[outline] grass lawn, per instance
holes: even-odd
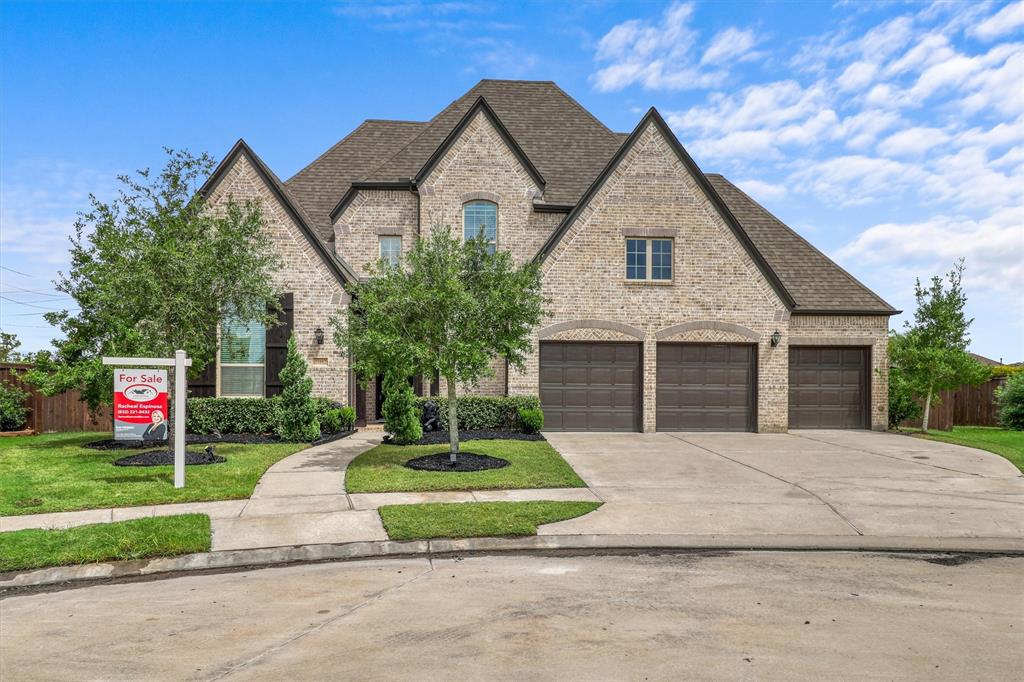
[[[23,570],[51,566],[75,565],[114,560],[123,560],[171,556],[210,550],[210,520],[206,515],[190,514],[186,515],[147,518],[104,524],[88,525],[58,530],[32,529],[0,533],[0,571]]]
[[[140,450],[98,451],[81,447],[84,443],[110,437],[110,433],[64,433],[0,438],[0,516],[152,504],[249,498],[261,475],[275,462],[307,446],[295,443],[260,445],[214,444],[216,453],[227,458],[227,463],[186,467],[186,486],[182,490],[173,488],[173,466],[149,467],[116,467],[111,464],[114,460]],[[206,446],[190,446],[190,449],[202,449]]]
[[[406,540],[440,538],[496,537],[527,536],[536,535],[538,525],[574,518],[592,512],[600,506],[600,502],[562,502],[528,501],[529,502],[440,503],[383,506],[379,508],[379,513],[388,536],[394,540]]]
[[[990,427],[966,426],[956,426],[950,432],[940,431],[929,431],[928,435],[917,433],[917,437],[981,449],[1000,455],[1010,461],[1020,470],[1024,473],[1024,431],[1016,431]]]
[[[416,471],[403,466],[404,462],[415,457],[447,451],[447,445],[398,446],[394,445],[380,445],[358,456],[349,466],[346,473],[346,490],[352,493],[548,488],[586,487],[584,483],[555,449],[545,441],[489,440],[474,440],[461,445],[464,451],[504,458],[510,461],[510,465],[501,469],[464,473]]]

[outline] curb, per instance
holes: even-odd
[[[693,552],[698,551],[829,551],[1024,555],[1024,538],[992,538],[988,537],[938,538],[863,536],[766,535],[751,536],[717,535],[590,535],[533,536],[522,538],[483,538],[404,541],[375,541],[332,544],[319,544],[200,553],[181,556],[39,569],[0,574],[0,593],[21,588],[66,586],[93,581],[115,581],[194,572],[256,568],[304,563],[392,558],[442,558],[455,555],[482,555],[506,553],[572,553],[576,554]]]

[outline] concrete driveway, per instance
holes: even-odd
[[[988,452],[894,434],[859,431],[801,431],[787,434],[668,433],[643,434],[549,433],[547,437],[606,504],[597,511],[573,520],[542,526],[541,535],[589,534],[778,535],[803,536],[873,536],[909,538],[1024,538],[1024,476],[1006,460]]]

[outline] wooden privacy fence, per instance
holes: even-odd
[[[16,363],[0,363],[0,381],[22,388],[29,394],[25,405],[31,409],[27,417],[27,428],[40,432],[95,431],[112,431],[112,414],[109,406],[102,407],[95,416],[90,414],[87,404],[81,400],[79,391],[70,391],[54,396],[46,396],[30,385],[20,380],[16,375],[29,369],[31,365]]]
[[[929,429],[950,430],[955,426],[998,426],[995,390],[1005,382],[1005,377],[995,377],[977,386],[964,385],[955,390],[940,392],[941,403],[932,406],[929,418]],[[922,424],[922,419],[904,421],[901,426],[920,428]]]

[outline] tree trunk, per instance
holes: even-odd
[[[459,450],[458,429],[457,406],[456,384],[453,377],[446,377],[448,389],[448,424],[450,447],[450,461],[453,463],[457,462]]]
[[[932,388],[929,386],[923,410],[922,425],[922,433],[928,433],[930,411],[932,396]]]

